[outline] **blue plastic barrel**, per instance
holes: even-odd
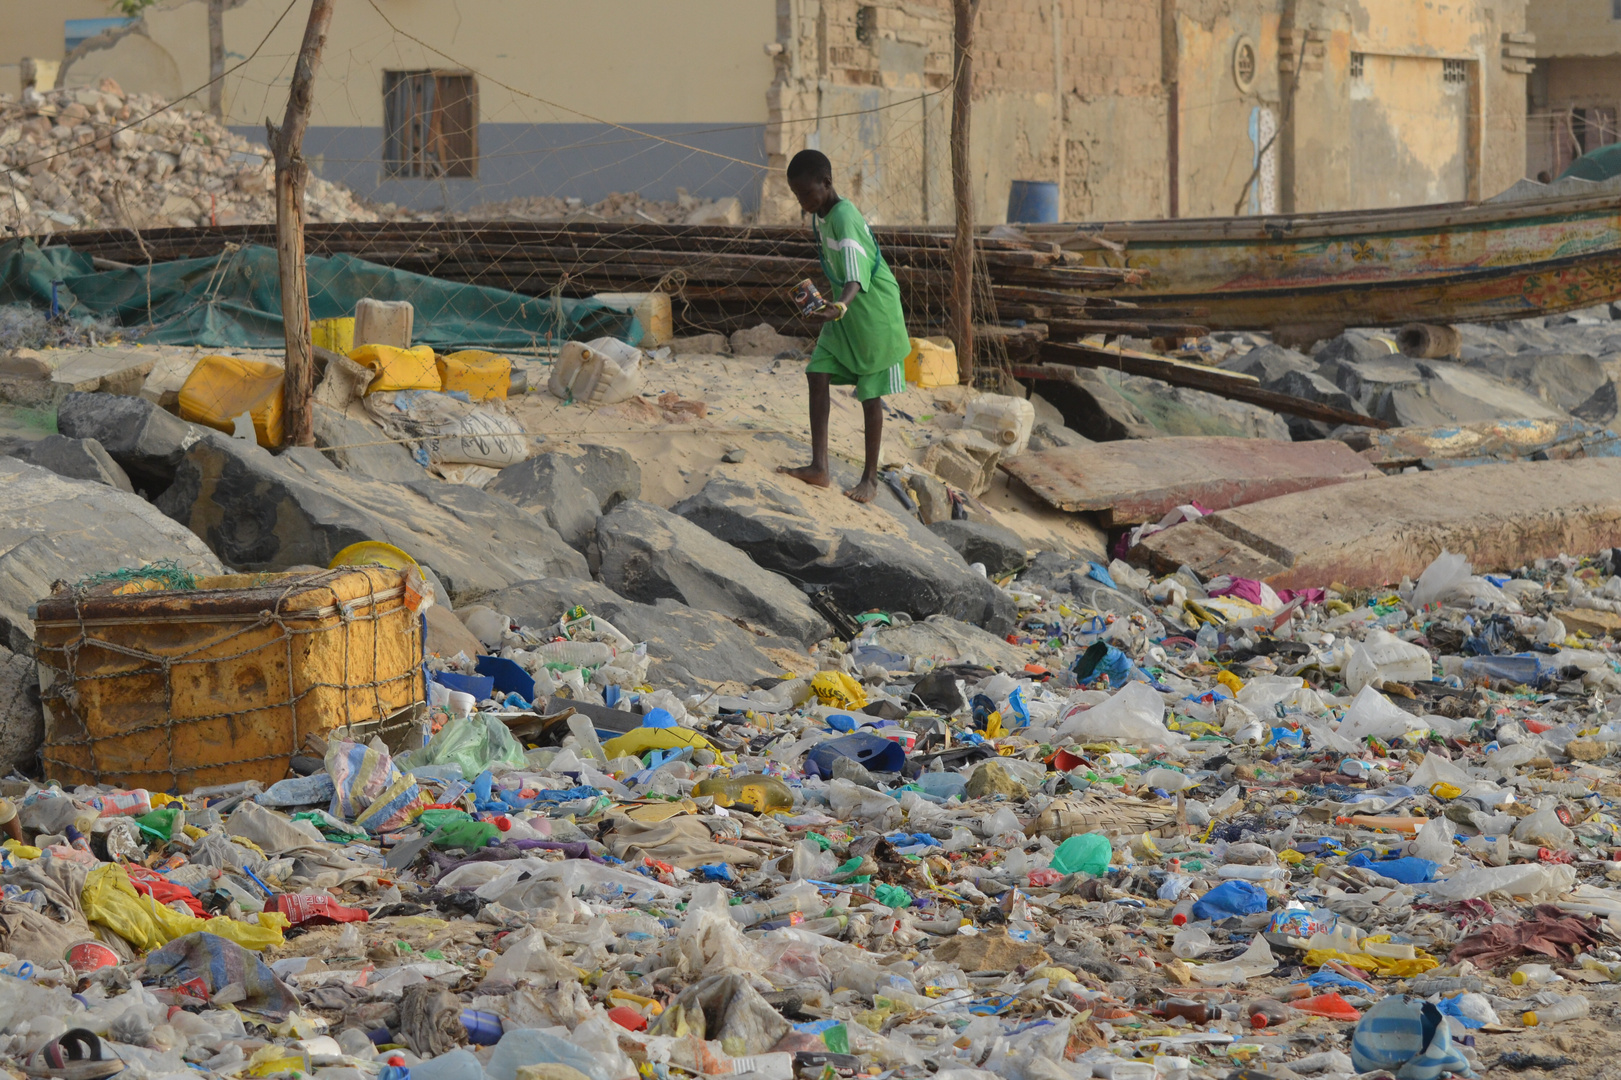
[[[1014,180],[1011,185],[1007,209],[1007,222],[1012,223],[1053,223],[1059,221],[1058,204],[1058,186],[1056,182],[1044,181]]]

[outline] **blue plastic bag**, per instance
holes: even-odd
[[[1209,891],[1192,906],[1192,917],[1196,920],[1217,920],[1263,912],[1267,909],[1268,897],[1263,889],[1246,881],[1235,880],[1226,882]]]
[[[1369,869],[1383,876],[1404,884],[1413,884],[1433,882],[1439,865],[1433,861],[1411,856],[1376,861],[1365,852],[1357,852],[1348,859],[1349,866]]]

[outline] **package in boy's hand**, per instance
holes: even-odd
[[[821,295],[814,283],[810,279],[806,279],[797,285],[793,291],[793,298],[802,316],[809,316],[827,307],[827,302]]]

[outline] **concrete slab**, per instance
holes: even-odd
[[[20,348],[8,356],[4,367],[0,367],[0,401],[32,408],[53,408],[72,392],[101,392],[130,395],[137,393],[156,363],[157,355],[153,350],[95,347],[33,350]]]
[[[1158,569],[1172,570],[1185,563],[1202,574],[1258,576],[1275,587],[1368,586],[1416,578],[1443,549],[1467,555],[1478,570],[1503,570],[1564,552],[1590,552],[1621,545],[1621,459],[1592,459],[1504,464],[1408,474],[1340,484],[1227,509],[1147,538],[1132,555]]]
[[[1380,475],[1366,459],[1344,443],[1330,440],[1300,443],[1260,439],[1213,437],[1182,437],[1124,441],[1055,448],[1002,461],[1001,468],[1059,510],[1100,512],[1109,526],[1156,521],[1176,506],[1194,500],[1211,509],[1223,509],[1285,494]]]

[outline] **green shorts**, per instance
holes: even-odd
[[[892,366],[867,374],[858,374],[850,370],[836,358],[826,352],[817,351],[807,366],[807,373],[820,373],[828,375],[833,385],[854,385],[857,399],[863,401],[903,392],[905,388],[904,361],[898,361]]]

